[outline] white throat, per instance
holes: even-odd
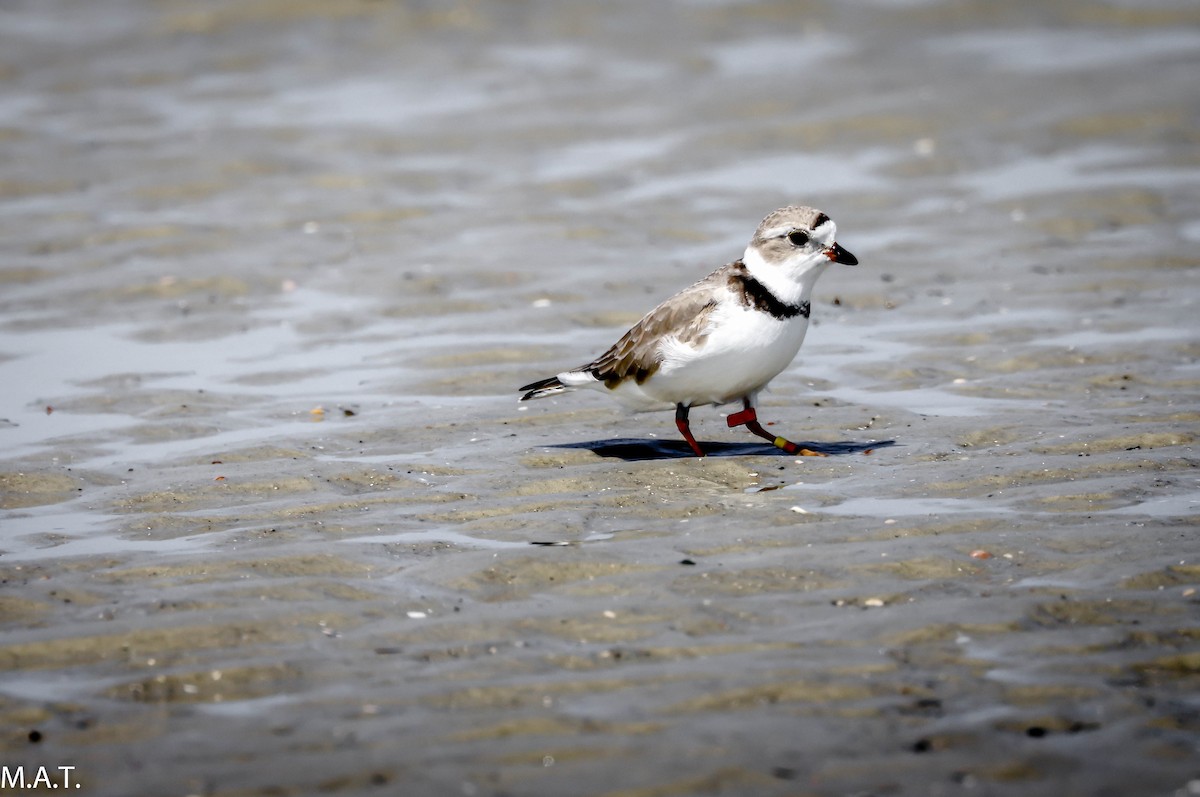
[[[788,304],[798,304],[804,301],[809,301],[813,287],[819,277],[832,262],[821,252],[790,259],[778,264],[768,264],[755,247],[750,246],[745,250],[742,261],[752,276],[780,300]]]

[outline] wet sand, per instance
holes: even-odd
[[[40,2],[0,8],[0,234],[0,711],[4,766],[70,774],[85,795],[826,795],[1185,795],[1200,792],[1200,664],[1198,504],[1200,229],[1200,10],[1185,2],[1115,5],[964,2],[398,5],[378,2]],[[862,264],[823,276],[805,349],[764,398],[760,416],[831,457],[794,459],[725,426],[719,410],[695,410],[692,425],[714,456],[689,458],[668,414],[626,415],[597,394],[518,405],[516,386],[588,360],[655,302],[739,254],[761,216],[789,201],[821,206]]]

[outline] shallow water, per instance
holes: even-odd
[[[409,4],[264,0],[82,4],[41,0],[0,7],[0,235],[0,699],[5,765],[73,765],[83,793],[512,795],[1187,794],[1197,789],[1197,582],[1198,288],[1200,12],[1190,3],[955,3]],[[760,217],[789,202],[815,203],[839,222],[839,241],[862,261],[822,277],[803,353],[763,399],[761,417],[828,458],[789,458],[699,408],[692,423],[714,455],[692,460],[667,414],[627,415],[592,393],[517,405],[516,386],[590,359],[655,302],[738,255]]]

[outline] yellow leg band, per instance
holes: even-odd
[[[790,442],[781,437],[776,437],[772,443],[777,447],[786,450]]]

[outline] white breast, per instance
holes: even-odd
[[[660,401],[693,405],[722,404],[759,391],[792,362],[802,344],[809,321],[803,317],[786,320],[777,319],[765,312],[743,307],[731,299],[725,302],[713,313],[708,337],[697,347],[671,339],[665,340],[663,346],[664,359],[658,372],[641,387],[643,392]]]

